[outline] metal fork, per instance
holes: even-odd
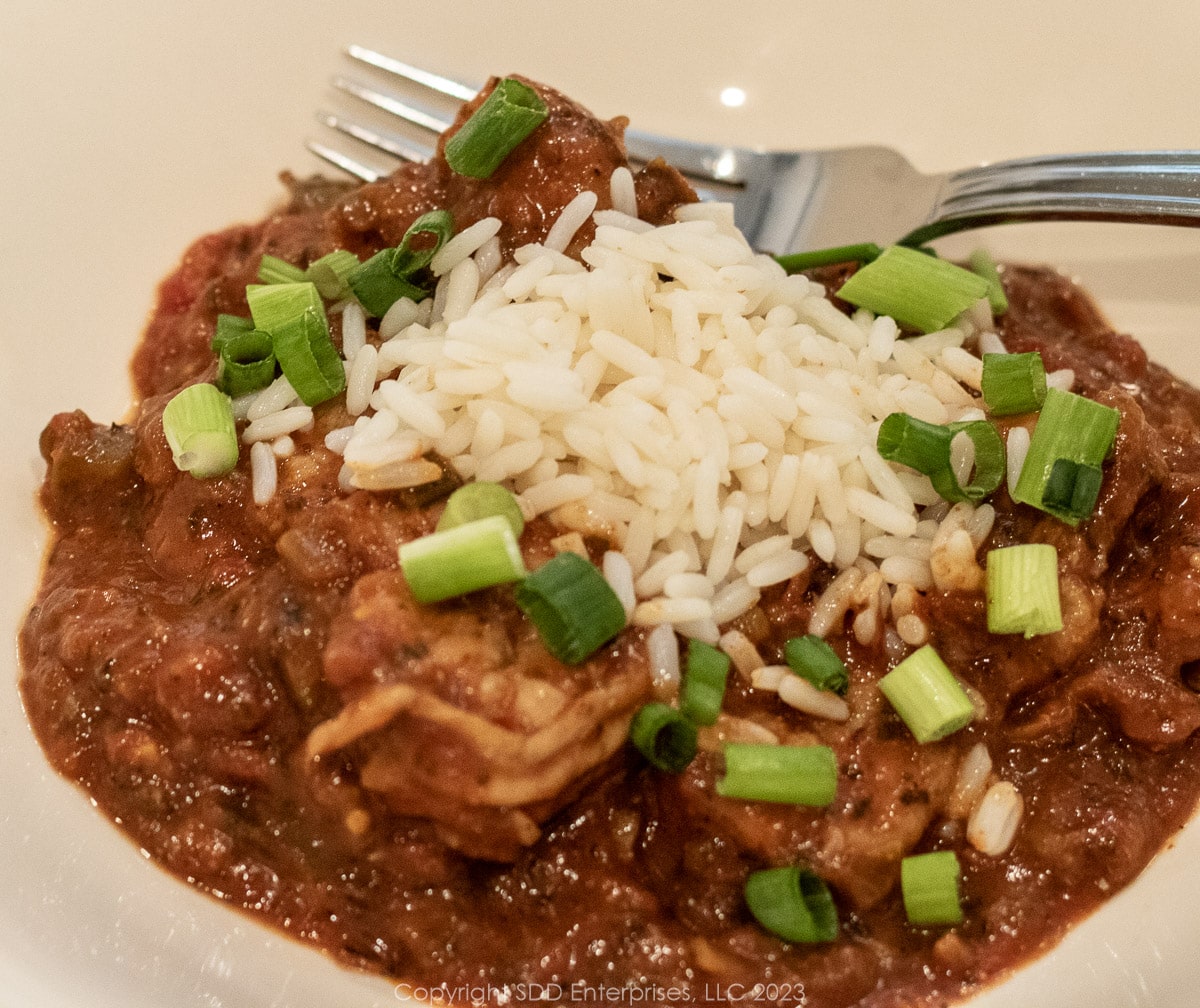
[[[861,242],[918,244],[961,230],[1014,221],[1086,219],[1200,226],[1200,151],[1151,151],[1072,154],[1004,161],[936,175],[920,173],[896,151],[878,145],[819,150],[759,150],[694,142],[630,129],[624,135],[631,160],[644,162],[660,156],[686,174],[702,197],[732,201],[737,223],[755,248],[780,253]],[[336,89],[428,133],[441,133],[451,125],[453,115],[357,79],[341,76],[332,81]],[[350,46],[346,55],[372,71],[457,102],[471,101],[478,89],[359,46]],[[336,131],[401,160],[426,161],[433,155],[433,147],[356,118],[327,112],[320,119]],[[314,154],[359,178],[370,182],[385,173],[335,147],[314,141],[307,145]]]

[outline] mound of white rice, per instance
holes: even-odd
[[[977,583],[976,550],[991,526],[992,508],[943,504],[925,477],[882,460],[875,447],[879,422],[897,410],[937,424],[979,417],[980,358],[965,345],[1002,351],[984,304],[944,331],[901,340],[894,320],[861,311],[847,318],[804,276],[788,276],[771,257],[755,253],[735,227],[730,205],[707,203],[682,207],[671,224],[654,227],[631,215],[630,180],[622,168],[613,180],[614,210],[595,212],[595,194],[584,193],[568,206],[546,243],[517,249],[515,261],[501,266],[495,219],[483,220],[452,239],[432,263],[440,278],[435,296],[420,306],[403,300],[381,321],[379,345],[369,341],[358,306],[344,309],[343,328],[352,426],[332,433],[325,443],[344,457],[343,486],[380,490],[418,484],[439,474],[423,456],[437,452],[462,478],[503,482],[513,488],[527,517],[549,514],[563,529],[604,536],[618,553],[605,568],[624,588],[634,624],[666,627],[716,643],[722,625],[753,608],[764,589],[803,572],[814,555],[840,571],[816,608],[810,631],[824,636],[852,610],[854,631],[864,641],[885,630],[907,645],[922,644],[928,631],[913,610],[916,591]],[[306,422],[282,387],[249,404],[248,440],[276,439],[276,453],[257,451],[263,499],[272,491],[273,455],[290,449],[288,435]],[[578,262],[562,253],[587,217],[595,217],[596,235]]]

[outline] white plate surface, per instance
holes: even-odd
[[[359,40],[467,78],[517,71],[555,85],[604,115],[628,114],[639,127],[763,146],[890,143],[927,170],[1071,149],[1200,147],[1194,39],[1200,36],[1200,4],[1175,0],[1133,8],[1124,0],[1011,0],[1003,4],[966,0],[807,0],[568,3],[533,0],[502,4],[279,0],[135,3],[130,0],[8,0],[0,40],[0,406],[7,474],[0,509],[7,564],[0,601],[4,647],[0,678],[0,1008],[326,1008],[376,1008],[397,1003],[389,982],[355,975],[164,877],[45,766],[24,720],[16,688],[15,631],[36,579],[44,532],[32,502],[41,471],[36,437],[53,412],[80,407],[102,421],[121,419],[130,403],[127,360],[161,279],[192,237],[263,213],[280,195],[276,172],[316,170],[300,141],[320,133],[311,112],[333,99],[325,80],[341,68],[340,47]],[[1195,1004],[1200,933],[1200,826],[1188,829],[1145,875],[1040,962],[972,1003],[980,1008],[1049,1004],[1070,1008],[1181,1008]],[[1155,357],[1200,380],[1193,340],[1200,331],[1200,232],[1131,227],[1045,225],[994,230],[971,238],[1005,257],[1056,263],[1087,282],[1118,325],[1144,339]],[[741,107],[721,105],[727,87],[745,91]]]

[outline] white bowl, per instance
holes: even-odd
[[[946,0],[916,4],[757,0],[654,5],[628,0],[566,8],[562,3],[397,5],[361,0],[307,7],[281,0],[213,0],[201,5],[18,3],[0,37],[0,202],[0,323],[5,360],[0,373],[8,478],[0,513],[8,560],[0,613],[8,648],[0,688],[0,1008],[215,1006],[223,1008],[373,1008],[397,1003],[391,982],[353,974],[162,874],[46,765],[27,728],[16,688],[15,632],[36,582],[45,533],[33,503],[41,472],[37,435],[53,412],[82,407],[96,420],[119,420],[130,404],[127,359],[153,301],[155,287],[194,236],[260,215],[281,195],[275,172],[316,170],[300,141],[320,133],[311,112],[332,98],[325,80],[340,67],[339,48],[359,40],[468,78],[515,71],[552,83],[603,115],[627,114],[642,128],[749,144],[830,146],[871,141],[894,145],[928,170],[1067,149],[1196,147],[1194,49],[1200,6],[1178,0],[1137,10],[1115,0],[991,4]],[[1200,963],[1193,950],[1200,935],[1200,827],[1193,825],[1134,884],[1076,930],[1052,953],[971,1003],[984,1008],[1053,1003],[1059,1006],[1180,1008],[1194,1003]],[[1200,232],[1129,226],[1039,225],[995,229],[960,241],[986,244],[1001,257],[1056,263],[1088,284],[1118,326],[1141,337],[1155,358],[1200,381],[1191,340],[1200,328]],[[725,88],[742,89],[743,104],[722,104]]]

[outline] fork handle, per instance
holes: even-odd
[[[1200,151],[1134,151],[1046,156],[995,163],[948,174],[930,222],[908,236],[905,243],[916,244],[962,229],[1003,222],[1046,219],[1115,220],[1200,226]]]

